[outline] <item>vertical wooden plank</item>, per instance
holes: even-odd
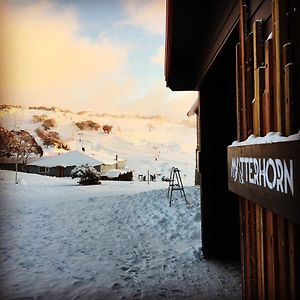
[[[294,109],[295,100],[294,97],[295,92],[294,91],[295,86],[294,75],[294,70],[295,66],[292,62],[292,43],[287,44],[283,45],[283,53],[284,75],[284,95],[285,101],[284,105],[285,119],[285,134],[288,135],[292,133],[295,122]],[[295,266],[296,262],[295,255],[295,250],[296,248],[294,236],[295,236],[295,226],[292,222],[288,222],[288,252],[289,274],[289,279],[290,299],[296,299],[296,270]]]
[[[241,59],[241,86],[242,108],[242,139],[246,139],[248,130],[247,125],[247,115],[246,94],[246,53],[245,40],[247,33],[247,9],[246,0],[240,0],[240,23],[239,21],[240,29],[240,37]]]
[[[266,294],[267,298],[272,299],[278,298],[278,269],[277,265],[278,259],[277,246],[277,234],[276,217],[270,210],[265,210],[265,257],[266,255],[265,271],[268,278],[266,286]],[[273,77],[272,36],[270,35],[265,43],[265,95],[262,109],[264,113],[263,128],[263,133],[264,135],[275,128],[274,125],[274,121],[273,117],[274,113],[273,98]]]
[[[245,200],[247,204],[245,207],[245,213],[247,214],[246,223],[247,228],[246,231],[246,246],[247,276],[247,280],[248,284],[247,291],[249,299],[257,299],[257,255],[256,232],[256,208],[255,204],[248,200]],[[246,118],[247,128],[246,137],[253,133],[253,116],[252,103],[254,96],[254,70],[253,65],[254,61],[253,48],[253,31],[245,38],[245,56],[246,78],[246,113]]]
[[[241,263],[241,273],[242,291],[242,295],[243,299],[247,299],[246,296],[245,292],[246,286],[246,241],[245,219],[245,199],[244,199],[240,197],[239,199],[239,203],[240,231],[240,239]]]
[[[251,290],[252,288],[251,295],[252,299],[257,299],[258,297],[258,281],[257,277],[258,277],[257,267],[258,263],[257,258],[257,242],[256,237],[257,233],[256,214],[256,204],[250,201],[249,202],[249,218],[250,224],[249,222],[250,236],[250,258],[251,264],[250,268],[251,272]]]
[[[256,237],[255,237],[257,245],[256,253],[257,257],[257,290],[259,299],[265,299],[265,291],[264,256],[264,209],[259,205],[255,203],[256,209]],[[256,73],[255,80],[255,91],[256,97],[254,103],[255,108],[256,106],[257,115],[255,119],[253,116],[253,130],[256,135],[261,135],[261,127],[262,117],[261,119],[262,113],[262,107],[264,94],[264,90],[265,68],[260,66],[255,72]]]
[[[252,280],[251,255],[251,247],[250,220],[250,208],[249,206],[251,205],[249,200],[245,199],[244,202],[245,226],[245,277],[245,299],[252,299],[252,287],[251,282],[252,284]]]
[[[254,97],[254,81],[253,60],[253,32],[252,32],[246,37],[245,42],[246,58],[245,62],[246,72],[246,104],[245,102],[246,108],[246,119],[247,127],[246,138],[253,133],[253,115],[252,104]]]
[[[253,42],[254,64],[254,69],[257,69],[263,65],[263,48],[262,29],[262,20],[256,20],[253,24]]]
[[[267,275],[266,290],[266,299],[278,299],[278,285],[277,280],[278,276],[278,269],[276,268],[277,256],[276,246],[277,242],[276,231],[277,230],[276,225],[276,221],[275,223],[276,217],[272,211],[265,209],[265,231],[266,229],[265,238],[265,246],[266,252],[265,250],[266,260],[266,267],[265,271]]]
[[[294,225],[293,223],[292,229],[293,233],[292,240],[293,238],[294,252],[293,259],[294,257],[293,265],[295,280],[292,286],[290,287],[294,290],[292,290],[292,299],[300,299],[300,226],[298,225]]]
[[[274,72],[275,86],[274,84],[276,115],[275,113],[276,119],[276,126],[278,131],[284,132],[283,107],[283,87],[282,82],[283,84],[282,53],[282,46],[285,39],[286,32],[287,26],[285,22],[286,2],[285,0],[272,0],[272,12],[274,44]]]
[[[273,34],[274,42],[273,46],[274,60],[274,90],[275,106],[276,130],[285,133],[284,104],[283,95],[284,91],[283,86],[283,71],[282,46],[285,39],[284,37],[286,33],[286,25],[284,21],[286,9],[285,10],[286,1],[282,0],[273,0],[272,5],[272,12]],[[283,218],[277,215],[278,243],[278,264],[280,277],[279,278],[279,299],[290,299],[289,274],[288,243],[288,222]]]
[[[246,0],[240,0],[240,19],[239,23],[240,29],[240,56],[241,90],[241,126],[240,139],[246,139],[248,130],[247,121],[246,89],[246,70],[245,63],[246,59],[245,46],[245,38],[247,34],[247,9]],[[250,264],[247,245],[249,245],[248,224],[248,200],[240,198],[240,220],[241,242],[240,241],[241,249],[242,281],[242,293],[243,299],[250,299],[251,295],[250,276],[249,277],[250,272],[249,268]]]
[[[258,72],[259,72],[258,68],[262,66],[263,62],[262,31],[262,20],[256,20],[253,24],[253,57],[254,79],[254,89],[253,110],[253,133],[258,136],[261,134],[261,111],[260,107],[261,103],[261,97],[262,91],[258,86],[260,82],[258,76],[259,76]]]
[[[256,20],[253,24],[253,56],[254,78],[254,88],[253,111],[253,133],[258,136],[261,135],[262,111],[262,101],[264,90],[264,68],[262,67],[263,63],[263,53],[262,30],[262,20]],[[255,204],[256,226],[256,234],[255,238],[256,242],[256,252],[257,286],[257,299],[265,299],[264,254],[264,213],[263,215],[264,209],[259,205]]]
[[[264,235],[264,226],[263,209],[260,205],[256,205],[256,213],[257,235],[256,237],[257,241],[257,259],[258,263],[257,267],[258,293],[258,299],[265,299],[265,283],[264,262],[264,243],[263,239]]]
[[[265,43],[265,93],[263,109],[263,120],[264,118],[263,127],[263,134],[265,134],[271,131],[274,131],[275,128],[274,123],[274,107],[273,102],[274,104],[273,95],[273,54],[272,39],[270,35],[269,37]]]
[[[236,46],[236,95],[236,116],[237,136],[237,140],[241,140],[242,126],[241,128],[242,122],[242,92],[241,63],[241,45],[239,42]]]
[[[288,226],[289,242],[289,256],[290,276],[290,283],[289,287],[291,292],[290,294],[290,298],[291,300],[295,300],[297,299],[296,296],[296,266],[295,249],[296,244],[294,239],[295,233],[295,226],[293,223],[289,222]]]
[[[295,77],[295,67],[292,61],[292,43],[288,43],[283,46],[283,53],[284,75],[284,95],[285,101],[284,105],[285,113],[285,132],[288,136],[295,131],[299,130],[298,124],[296,124],[295,103],[296,103],[295,96],[295,89],[296,87],[294,79]]]
[[[279,216],[277,216],[278,239],[278,271],[280,275],[279,278],[279,299],[290,299],[289,279],[288,264],[289,264],[288,259],[287,247],[288,243],[288,238],[287,240],[288,235],[287,222],[283,217]]]

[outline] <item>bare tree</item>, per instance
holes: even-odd
[[[13,134],[8,130],[6,128],[0,127],[0,157],[2,158],[9,157],[10,155],[9,150],[13,145],[14,140],[13,138]]]
[[[2,157],[10,157],[14,162],[16,166],[16,172],[15,183],[18,184],[18,164],[21,162],[25,164],[30,156],[43,156],[43,151],[41,146],[39,146],[33,136],[28,132],[24,130],[17,131],[13,130],[10,131],[6,129],[1,127],[0,130],[0,136],[1,148],[0,152]]]

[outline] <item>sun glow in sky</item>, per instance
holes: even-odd
[[[0,41],[1,45],[0,56],[0,103],[30,106],[35,105],[56,106],[74,111],[91,110],[101,113],[132,114],[152,115],[159,114],[179,119],[184,119],[188,110],[196,97],[196,92],[173,92],[166,88],[164,78],[165,9],[165,0],[23,0],[0,0]]]

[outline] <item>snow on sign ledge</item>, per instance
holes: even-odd
[[[284,142],[300,140],[300,129],[297,133],[286,137],[281,135],[283,134],[279,132],[271,132],[267,133],[264,137],[257,137],[253,134],[249,136],[246,140],[241,142],[237,141],[235,141],[228,147],[241,146],[251,145],[264,144],[269,144],[273,143]]]

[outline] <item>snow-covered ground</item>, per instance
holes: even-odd
[[[168,207],[167,194],[168,183],[164,182],[121,182],[103,181],[102,185],[92,186],[78,186],[76,182],[69,178],[57,178],[21,173],[18,186],[14,184],[14,173],[9,171],[0,171],[1,204],[0,219],[0,257],[1,261],[0,276],[0,299],[9,299],[164,299],[240,299],[240,279],[238,265],[220,263],[203,259],[200,250],[201,241],[200,228],[199,188],[191,186],[185,188],[189,205],[176,193],[172,207]]]

